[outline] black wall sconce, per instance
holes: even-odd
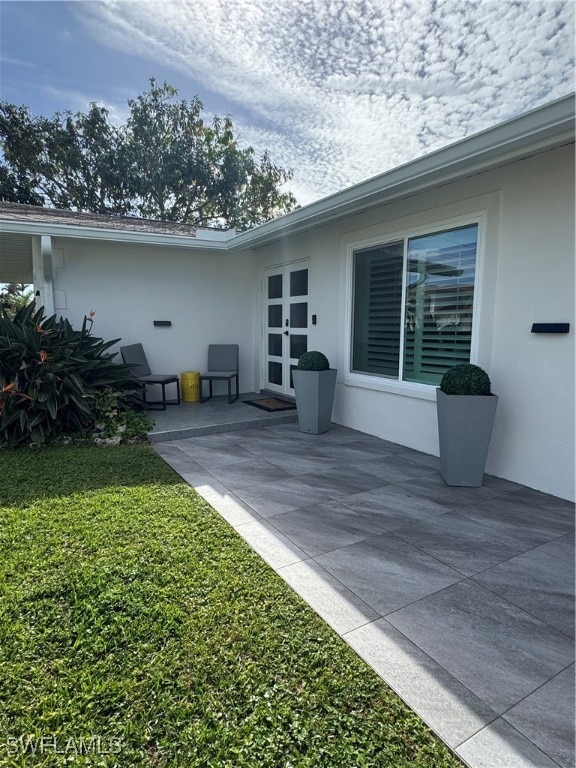
[[[569,323],[533,323],[531,331],[532,333],[543,334],[565,334],[569,333],[570,325]]]

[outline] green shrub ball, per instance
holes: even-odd
[[[488,375],[481,367],[471,364],[463,364],[450,368],[444,375],[441,381],[440,388],[445,394],[452,395],[477,395],[486,396],[491,394],[491,383]]]
[[[297,368],[300,370],[306,370],[315,371],[328,370],[330,366],[328,359],[324,354],[318,351],[310,351],[305,353],[299,358]]]

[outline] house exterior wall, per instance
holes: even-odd
[[[231,253],[171,247],[148,246],[73,239],[56,238],[53,242],[53,256],[55,312],[69,318],[74,327],[80,327],[85,315],[95,309],[93,332],[106,339],[122,337],[122,344],[143,343],[153,373],[173,373],[206,368],[208,343],[238,343],[240,348],[240,389],[245,392],[254,390],[254,298],[255,292],[254,259],[251,253]],[[225,393],[226,382],[214,382],[215,394]],[[171,320],[172,327],[154,327],[153,320]]]
[[[560,148],[354,216],[256,250],[259,277],[264,268],[310,258],[310,313],[318,316],[318,324],[310,328],[309,349],[321,349],[339,371],[333,418],[336,422],[438,456],[435,388],[400,384],[383,378],[352,376],[349,371],[352,248],[410,230],[479,219],[481,235],[479,249],[472,360],[486,369],[492,378],[492,389],[500,398],[486,472],[565,498],[574,498],[574,170],[574,145]],[[560,336],[530,334],[532,322],[571,322],[570,334]],[[262,298],[259,290],[256,309],[260,361],[256,361],[257,376],[262,373]]]

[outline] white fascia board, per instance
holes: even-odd
[[[573,142],[575,101],[573,94],[429,154],[404,165],[285,215],[239,235],[231,240],[228,247],[233,250],[258,246],[346,217],[375,206],[396,201],[431,188],[455,181]]]
[[[172,246],[199,249],[226,250],[230,237],[227,232],[222,232],[222,237],[213,237],[220,232],[211,232],[209,237],[195,237],[154,233],[146,233],[112,229],[94,228],[70,225],[52,224],[44,222],[26,222],[10,219],[0,220],[0,231],[10,232],[40,236],[45,235],[56,237],[132,243],[138,244]]]
[[[198,227],[196,230],[196,234],[195,239],[213,242],[215,241],[220,242],[226,242],[232,239],[236,236],[236,230],[234,229],[225,230],[209,229]]]

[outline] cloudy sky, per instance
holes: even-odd
[[[35,114],[52,115],[56,110],[85,110],[90,100],[104,103],[120,121],[126,114],[126,99],[148,88],[149,77],[175,85],[184,99],[199,95],[209,113],[231,114],[242,142],[270,151],[273,161],[295,171],[291,188],[302,205],[574,91],[574,1],[547,0],[169,0],[44,2],[0,0],[0,87],[3,100],[28,105]]]

